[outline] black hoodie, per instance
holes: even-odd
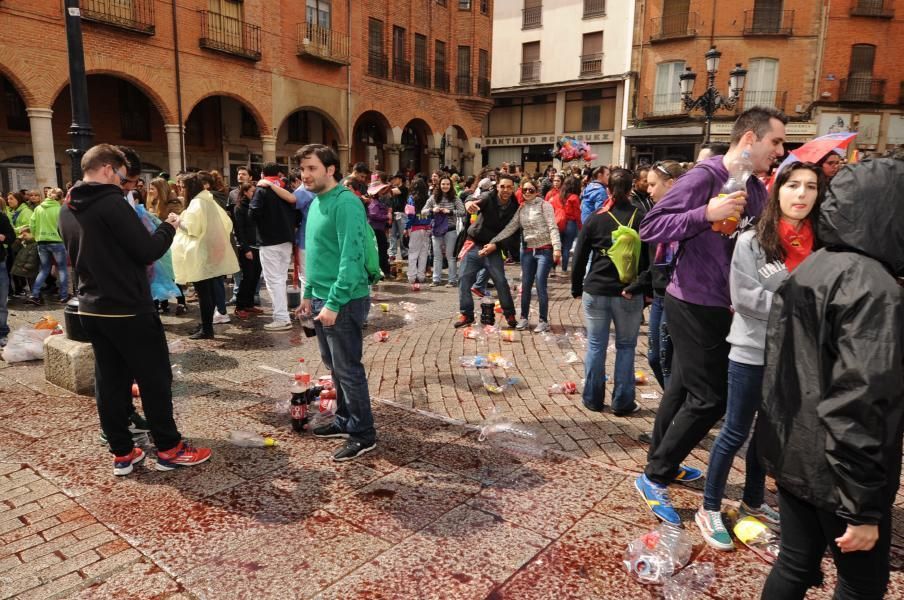
[[[894,278],[904,273],[904,160],[878,159],[845,168],[834,178],[820,213],[816,235],[824,247],[806,258],[774,294],[767,332],[766,361],[757,443],[764,462],[782,490],[854,524],[875,524],[888,514],[900,483],[904,421],[904,292]]]
[[[147,267],[166,253],[172,242],[176,230],[167,223],[161,223],[153,234],[149,233],[131,206],[124,200],[121,188],[116,185],[78,182],[71,190],[60,212],[59,229],[78,280],[79,312],[85,314],[108,316],[136,315],[155,312],[148,279]]]

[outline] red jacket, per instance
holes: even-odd
[[[580,199],[578,195],[574,194],[570,195],[564,203],[560,199],[558,190],[552,189],[547,194],[545,200],[551,204],[554,209],[556,222],[560,232],[564,232],[568,221],[576,221],[580,230],[581,227],[581,214]]]

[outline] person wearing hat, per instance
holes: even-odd
[[[391,224],[393,211],[391,205],[392,199],[391,186],[386,181],[385,173],[378,171],[372,174],[370,184],[367,189],[367,198],[366,198],[368,222],[374,231],[377,242],[381,270],[386,275],[390,274],[389,249],[387,230]]]

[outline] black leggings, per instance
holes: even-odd
[[[216,278],[210,278],[198,282],[194,282],[194,288],[197,294],[201,313],[201,330],[205,333],[213,335],[213,315],[215,307],[215,293],[214,286],[216,283]]]
[[[820,565],[827,545],[831,550],[838,574],[834,600],[877,600],[884,597],[889,578],[889,557],[891,533],[890,511],[886,511],[879,525],[879,538],[872,550],[846,553],[840,551],[834,540],[845,532],[847,524],[835,514],[818,508],[780,489],[779,496],[782,536],[779,556],[767,579],[761,596],[763,600],[794,600],[803,599],[809,587],[821,585],[822,579]]]

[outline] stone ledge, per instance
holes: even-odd
[[[93,349],[91,344],[70,340],[64,335],[51,335],[44,342],[44,363],[45,379],[49,382],[62,388],[82,395],[93,395],[95,382],[95,365]]]

